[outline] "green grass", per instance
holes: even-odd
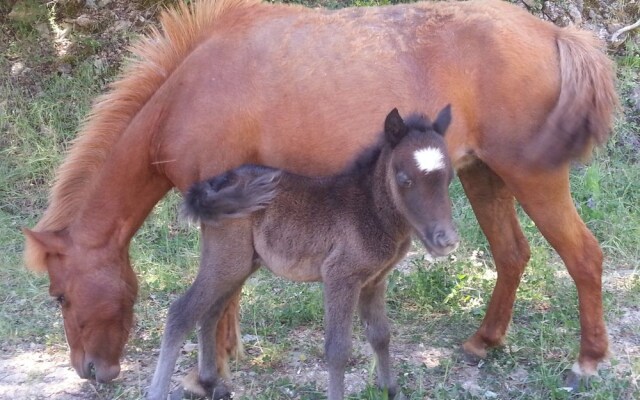
[[[506,347],[491,351],[481,366],[466,366],[456,349],[479,326],[495,281],[494,267],[484,239],[458,181],[452,187],[455,216],[464,243],[453,259],[430,263],[419,254],[412,259],[407,272],[393,271],[389,279],[388,310],[394,324],[394,342],[408,353],[393,354],[400,384],[409,399],[461,399],[484,398],[516,399],[630,399],[638,395],[640,329],[638,309],[640,302],[640,136],[640,116],[630,100],[631,91],[640,84],[638,49],[630,44],[617,59],[619,67],[619,86],[625,113],[618,118],[614,136],[589,165],[573,168],[570,183],[578,210],[605,250],[605,308],[614,347],[619,350],[629,343],[632,352],[613,354],[611,365],[601,372],[602,378],[577,395],[561,390],[563,373],[577,357],[579,338],[576,291],[561,262],[537,232],[533,223],[520,212],[523,228],[531,244],[532,258],[521,283]],[[25,25],[13,26],[14,37],[7,41],[0,62],[0,265],[0,344],[8,357],[32,343],[46,346],[48,352],[64,352],[64,335],[57,307],[47,294],[48,278],[23,270],[21,256],[23,239],[19,228],[33,225],[44,209],[55,167],[59,164],[91,102],[114,76],[115,68],[97,68],[91,58],[102,46],[93,39],[79,36],[76,51],[62,60],[49,48],[41,48],[37,32]],[[242,306],[242,327],[248,356],[233,366],[237,384],[255,392],[251,399],[319,399],[325,397],[322,379],[299,380],[298,372],[324,368],[316,365],[322,358],[322,285],[290,283],[261,270],[245,284]],[[132,242],[131,256],[140,281],[136,326],[129,343],[127,360],[131,365],[142,359],[149,366],[127,373],[130,379],[94,388],[101,398],[139,398],[151,374],[168,304],[187,288],[196,273],[199,254],[197,229],[177,221],[178,197],[174,192],[159,204]],[[385,394],[373,388],[372,366],[357,323],[354,359],[349,368],[353,375],[367,381],[352,399],[385,399]],[[14,60],[24,60],[38,78],[8,76]],[[57,64],[70,61],[73,66],[71,76],[57,74]],[[434,351],[433,364],[414,359],[423,350],[426,357]],[[345,6],[347,2],[309,2],[305,5]],[[291,352],[295,351],[300,371],[292,367]],[[194,354],[189,353],[182,364],[193,364]],[[362,1],[358,5],[388,4],[384,2]]]

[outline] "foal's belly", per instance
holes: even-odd
[[[264,266],[272,272],[277,275],[293,281],[303,282],[322,281],[321,271],[322,257],[316,255],[306,254],[301,254],[288,248],[279,249],[268,246],[267,242],[264,237],[255,237],[254,247]]]
[[[310,258],[291,260],[276,254],[270,254],[267,259],[262,260],[265,267],[273,273],[277,275],[293,281],[304,282],[308,282],[323,281],[318,266],[318,262]]]

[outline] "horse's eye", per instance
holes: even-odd
[[[56,297],[56,301],[59,305],[63,306],[65,302],[65,298],[64,295],[60,295]]]
[[[413,183],[406,173],[402,172],[398,172],[396,176],[397,181],[398,185],[402,187],[407,188],[411,187]]]

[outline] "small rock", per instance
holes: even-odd
[[[634,104],[635,108],[638,113],[640,113],[640,84],[633,89],[631,94],[630,99]]]
[[[607,24],[606,28],[607,28],[608,33],[612,34],[614,33],[623,27],[623,25],[618,23],[610,23],[612,24]]]
[[[83,14],[76,18],[74,22],[79,26],[85,28],[90,27],[94,25],[94,21],[88,16],[84,14]]]
[[[11,74],[12,76],[16,76],[20,74],[24,71],[25,67],[23,63],[21,62],[15,62],[11,67]]]
[[[58,66],[57,71],[63,75],[67,75],[71,74],[72,70],[72,66],[70,64],[66,63],[65,63]]]
[[[85,2],[85,6],[88,8],[94,9],[97,8],[97,5],[95,0],[86,0]]]
[[[574,24],[578,25],[579,27],[582,23],[582,15],[580,11],[577,6],[573,4],[569,4],[568,9],[569,16],[570,16]]]
[[[98,71],[102,71],[104,70],[106,65],[106,61],[104,59],[98,58],[93,62],[94,68]]]
[[[559,20],[563,14],[563,11],[561,7],[556,4],[549,1],[545,1],[543,4],[542,12],[551,20],[555,22]]]
[[[536,7],[536,1],[534,0],[522,0],[522,1],[527,7],[531,9],[535,9]]]
[[[596,12],[592,9],[590,9],[589,12],[589,19],[593,21],[595,21],[597,18],[598,17]]]
[[[127,30],[131,27],[132,23],[126,20],[120,20],[116,22],[113,27],[113,30],[117,32]]]
[[[38,33],[42,36],[45,36],[49,34],[49,28],[48,24],[44,22],[40,22],[40,23],[35,24],[35,28]]]

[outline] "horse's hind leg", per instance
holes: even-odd
[[[462,345],[465,353],[473,359],[486,357],[487,348],[502,344],[511,319],[516,292],[526,265],[530,257],[530,249],[520,227],[515,210],[514,197],[501,178],[483,163],[479,161],[459,171],[459,176],[466,194],[471,204],[480,226],[488,241],[497,271],[497,280],[484,318],[479,330]]]
[[[397,389],[395,378],[391,371],[391,363],[389,351],[389,346],[391,334],[389,321],[386,312],[385,297],[386,279],[383,279],[379,282],[373,282],[363,288],[360,295],[358,308],[361,319],[365,329],[365,334],[376,355],[378,385],[381,389],[388,388],[389,396],[391,399],[396,395]]]
[[[508,178],[507,183],[512,187],[517,198],[543,235],[560,256],[576,285],[579,303],[581,334],[581,343],[578,361],[572,369],[575,375],[588,376],[596,374],[598,363],[607,356],[608,340],[603,314],[602,291],[601,285],[603,254],[596,239],[586,226],[576,211],[570,192],[567,167],[545,173],[540,173],[526,177]],[[570,384],[574,385],[578,383],[573,380]]]

